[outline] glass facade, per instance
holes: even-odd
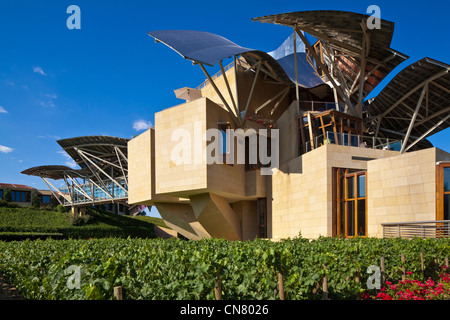
[[[66,188],[61,188],[60,192],[68,196],[72,196],[74,203],[92,203],[93,201],[104,200],[120,199],[128,197],[127,186],[124,180],[120,180],[118,181],[122,187],[120,187],[115,183],[110,180],[104,180],[99,186],[92,183],[88,183],[82,184],[76,187],[72,185],[70,189]],[[67,200],[65,200],[65,204],[69,204]]]

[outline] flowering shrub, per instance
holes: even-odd
[[[379,300],[446,300],[450,299],[450,275],[447,267],[443,266],[442,271],[437,282],[430,278],[425,282],[421,282],[420,280],[412,279],[412,272],[406,272],[407,278],[398,282],[398,284],[394,284],[386,280],[386,286],[382,288],[380,293],[375,298]],[[371,296],[365,295],[361,298],[367,299]]]

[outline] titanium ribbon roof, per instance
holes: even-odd
[[[234,55],[243,55],[246,60],[261,60],[265,62],[267,66],[281,82],[288,84],[295,84],[295,72],[293,55],[287,56],[282,56],[280,60],[276,60],[269,54],[262,51],[240,46],[221,36],[207,32],[186,30],[161,30],[148,32],[155,40],[163,43],[178,53],[184,58],[194,62],[213,66],[221,61]],[[299,74],[303,74],[299,81],[298,85],[306,88],[310,88],[324,84],[314,69],[306,65],[308,63],[303,55],[298,55],[299,60],[305,60],[298,64]]]
[[[390,48],[392,38],[394,30],[394,23],[386,20],[380,19],[381,29],[366,29],[364,23],[370,16],[353,12],[326,10],[319,10],[317,11],[305,11],[284,13],[264,16],[253,18],[252,21],[259,21],[263,23],[272,23],[291,27],[295,27],[320,40],[324,44],[335,50],[353,57],[352,61],[342,58],[337,58],[339,68],[343,70],[347,84],[350,87],[357,77],[361,64],[361,56],[363,47],[364,33],[369,36],[366,42],[366,55],[367,62],[366,71],[369,72],[376,68],[378,72],[373,72],[364,85],[364,96],[367,96],[380,81],[397,66],[410,57]]]
[[[400,71],[367,106],[367,111],[372,119],[378,119],[381,132],[394,131],[402,133],[406,133],[425,85],[427,90],[422,98],[422,102],[418,110],[417,116],[412,127],[411,136],[419,136],[423,135],[433,128],[427,135],[436,133],[449,127],[450,123],[450,84],[450,65],[428,58],[423,58]]]
[[[246,48],[240,46],[221,36],[207,32],[186,30],[161,30],[148,32],[148,34],[157,40],[167,45],[186,59],[196,62],[212,66],[225,59],[232,56],[251,51],[255,51],[254,49]]]

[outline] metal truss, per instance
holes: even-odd
[[[22,173],[41,177],[52,193],[63,206],[80,206],[89,204],[112,203],[117,202],[126,203],[128,196],[128,178],[127,139],[102,136],[88,136],[61,140],[57,141],[81,168],[79,169],[74,169],[64,166],[44,166],[31,168],[24,171]],[[49,180],[63,180],[63,185],[58,188]]]

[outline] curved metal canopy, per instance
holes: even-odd
[[[438,61],[430,58],[423,58],[400,71],[383,89],[378,95],[369,102],[367,109],[369,116],[368,122],[375,128],[376,134],[383,133],[386,137],[395,133],[404,135],[406,140],[411,139],[411,144],[404,149],[407,150],[421,140],[450,126],[450,65]]]
[[[162,30],[147,32],[157,41],[163,43],[178,53],[184,58],[200,64],[204,64],[213,66],[227,58],[237,55],[241,55],[252,64],[256,61],[263,61],[278,80],[287,84],[295,84],[295,72],[293,55],[287,56],[283,56],[277,60],[267,53],[262,51],[240,46],[229,40],[219,35],[201,31],[181,30]],[[299,74],[303,74],[298,81],[298,85],[305,88],[311,88],[325,84],[318,75],[315,69],[311,67],[306,60],[306,56],[298,54],[298,58],[301,60],[298,66]]]
[[[71,157],[81,168],[91,167],[91,163],[82,156],[83,152],[93,156],[92,161],[96,163],[102,162],[99,158],[103,160],[102,166],[103,165],[108,162],[117,162],[117,154],[114,148],[119,148],[126,156],[127,143],[130,139],[108,136],[83,136],[79,137],[76,137],[58,140],[57,142]]]
[[[266,23],[272,23],[287,26],[306,33],[321,41],[326,58],[324,62],[331,69],[339,69],[340,77],[339,82],[345,82],[345,86],[350,89],[350,99],[355,104],[358,100],[358,89],[355,85],[360,77],[360,70],[364,69],[366,75],[362,87],[362,91],[359,96],[366,97],[392,70],[410,57],[390,48],[395,23],[380,18],[380,29],[368,29],[367,24],[368,15],[344,11],[320,10],[316,11],[307,11],[293,12],[270,15],[255,18],[251,20]]]
[[[128,171],[127,144],[130,139],[106,136],[84,136],[58,140],[58,143],[82,169],[74,169],[66,166],[58,165],[50,165],[33,167],[23,171],[22,174],[40,176],[61,204],[74,206],[89,203],[100,203],[112,201],[123,201],[127,198],[128,192]],[[55,187],[48,179],[58,180],[64,179],[65,187],[61,188]],[[56,193],[61,196],[57,198]]]
[[[80,171],[81,170],[76,170],[66,166],[58,165],[46,165],[42,166],[38,166],[27,169],[21,172],[23,174],[36,176],[45,178],[49,178],[54,180],[65,179],[65,173],[70,173],[76,175],[83,176]]]
[[[147,33],[154,38],[157,42],[161,42],[168,46],[178,53],[184,58],[195,62],[213,66],[225,59],[245,52],[256,51],[253,49],[242,47],[221,36],[207,32],[187,30],[160,30],[158,31],[151,31]]]

